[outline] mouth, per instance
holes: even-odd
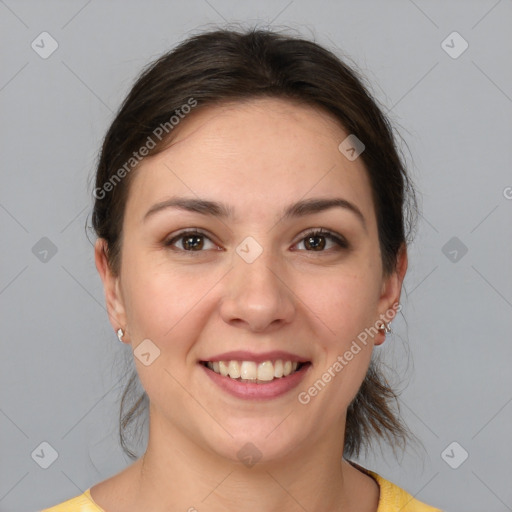
[[[279,359],[257,362],[253,361],[237,360],[200,361],[201,365],[218,375],[243,383],[266,384],[289,377],[311,365],[310,361],[295,361]]]

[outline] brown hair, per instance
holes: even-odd
[[[395,270],[399,251],[409,242],[417,211],[414,190],[401,158],[390,123],[364,85],[362,77],[328,50],[311,41],[266,30],[251,29],[247,31],[215,30],[191,37],[144,69],[121,106],[104,139],[97,167],[92,222],[97,236],[106,240],[108,262],[114,275],[118,275],[120,267],[123,216],[132,174],[137,165],[132,156],[145,146],[152,146],[146,154],[153,155],[166,148],[173,134],[174,124],[170,120],[186,110],[183,106],[195,103],[195,110],[225,102],[242,101],[260,97],[276,97],[305,103],[334,116],[348,133],[356,135],[366,146],[361,156],[370,178],[377,221],[384,273],[388,275]],[[363,383],[348,409],[344,446],[344,456],[358,455],[363,447],[367,450],[373,437],[388,440],[393,447],[404,444],[411,435],[399,415],[397,394],[388,383],[381,370],[381,365],[372,360]],[[139,381],[134,368],[121,400],[119,434],[122,448],[132,459],[137,456],[127,447],[126,430],[145,409],[149,399],[144,391],[134,400],[133,396]],[[154,134],[161,134],[164,125],[166,134],[161,139]]]

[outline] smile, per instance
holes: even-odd
[[[242,382],[263,383],[271,382],[275,379],[279,379],[286,377],[300,370],[305,363],[279,359],[274,361],[269,360],[258,363],[251,361],[239,361],[235,360],[225,361],[207,361],[201,363],[217,374]]]
[[[250,400],[266,400],[275,399],[290,392],[300,384],[312,366],[312,362],[294,361],[286,359],[272,359],[253,361],[226,358],[215,361],[200,361],[199,365],[216,388],[239,399]]]

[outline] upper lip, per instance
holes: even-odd
[[[309,361],[308,359],[292,353],[284,351],[273,351],[261,353],[255,353],[247,351],[231,351],[220,354],[218,354],[202,360],[204,362],[229,361],[235,360],[240,361],[252,361],[258,363],[266,361],[274,361],[279,360],[304,363]]]

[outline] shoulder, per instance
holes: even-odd
[[[393,483],[387,480],[378,474],[351,461],[350,463],[376,480],[380,489],[380,494],[377,512],[442,512],[442,510],[431,506],[419,501],[406,491]]]
[[[96,504],[92,499],[89,488],[84,493],[52,507],[44,509],[40,512],[106,512]]]
[[[373,473],[374,478],[376,479],[380,487],[381,495],[377,512],[390,512],[394,511],[407,512],[443,512],[439,509],[431,506],[419,501],[406,491],[375,473]]]

